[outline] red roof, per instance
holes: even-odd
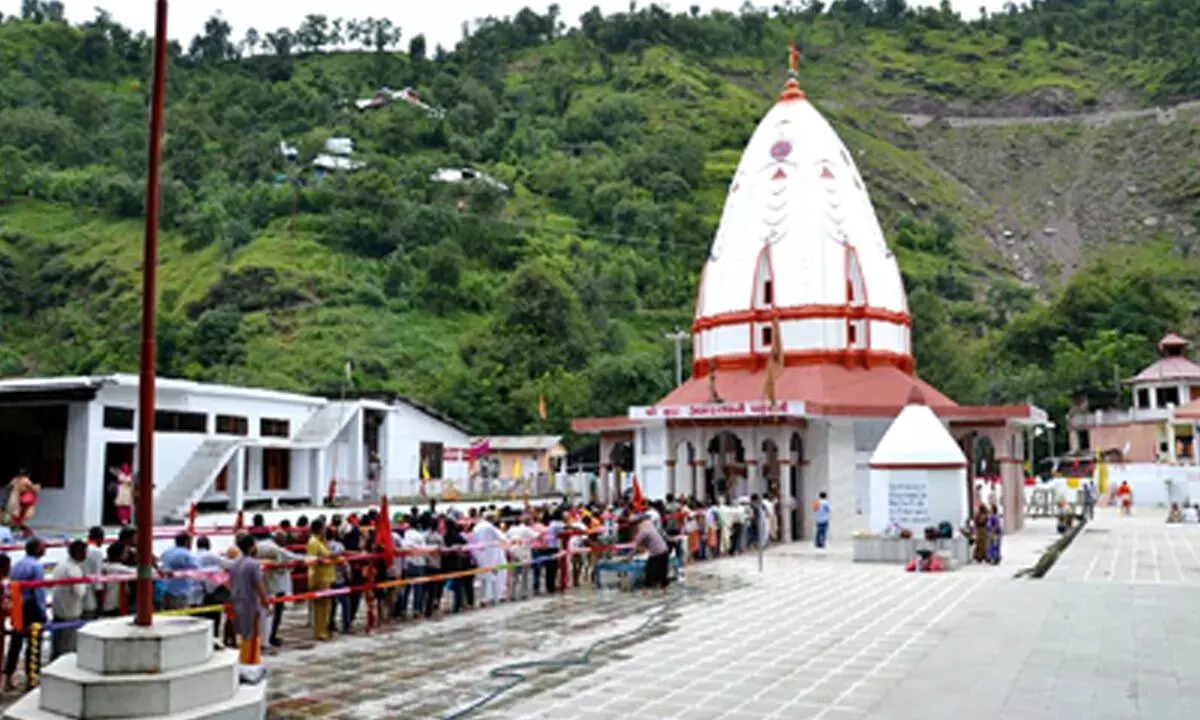
[[[1155,362],[1129,381],[1132,383],[1167,380],[1200,379],[1200,366],[1185,357],[1179,356],[1171,356],[1162,358]]]
[[[806,410],[815,414],[871,416],[881,411],[893,414],[906,405],[915,387],[920,390],[925,403],[937,412],[959,408],[956,403],[928,384],[909,375],[893,365],[882,365],[870,368],[852,367],[829,363],[785,367],[776,384],[776,397],[780,400],[804,401]],[[746,402],[764,400],[765,371],[756,369],[717,370],[716,390],[724,402]],[[707,403],[710,398],[708,377],[692,377],[659,402],[660,407]]]

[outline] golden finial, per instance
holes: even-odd
[[[805,96],[799,85],[798,78],[798,69],[800,58],[800,54],[794,39],[789,44],[789,76],[779,100],[790,100],[803,99]]]

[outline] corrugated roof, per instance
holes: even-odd
[[[552,449],[561,443],[561,436],[553,435],[529,435],[527,436],[487,436],[478,438],[478,441],[487,442],[493,451],[517,451],[534,450],[543,451]]]
[[[1126,382],[1131,383],[1148,382],[1164,380],[1183,380],[1200,379],[1200,366],[1186,357],[1174,356],[1160,359]]]

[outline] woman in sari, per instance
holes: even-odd
[[[989,520],[988,510],[984,504],[980,503],[972,520],[974,537],[973,542],[973,558],[975,562],[982,563],[986,561],[987,557],[987,532],[988,518]]]
[[[9,484],[9,494],[7,502],[7,510],[9,517],[9,525],[16,531],[22,532],[27,535],[33,535],[26,524],[34,517],[40,487],[29,478],[26,470],[22,468]]]
[[[1001,546],[1003,530],[1002,524],[997,505],[992,503],[990,513],[987,518],[987,561],[994,565],[998,565],[1001,560]]]

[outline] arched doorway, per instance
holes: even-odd
[[[705,494],[709,502],[723,501],[731,493],[739,478],[744,477],[746,473],[745,456],[745,449],[739,437],[731,431],[723,431],[712,438],[708,445],[709,464],[706,473]]]
[[[671,468],[669,491],[677,497],[685,495],[690,496],[695,496],[697,491],[695,458],[696,454],[695,446],[689,441],[681,441],[675,445],[672,457],[674,463]]]
[[[804,535],[804,509],[806,501],[806,496],[804,492],[803,467],[805,460],[803,440],[799,432],[793,432],[789,442],[789,451],[790,465],[789,470],[790,496],[792,501],[791,534],[791,540],[797,541],[802,539]]]
[[[984,485],[994,479],[998,480],[1000,476],[1000,468],[996,458],[996,449],[990,436],[977,434],[973,439],[971,458],[971,470],[969,474],[969,512],[974,513]]]

